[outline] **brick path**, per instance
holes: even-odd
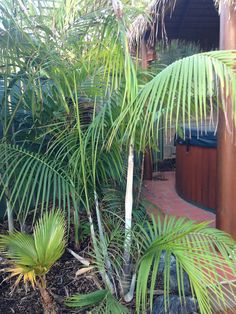
[[[143,192],[145,196],[149,201],[155,205],[165,214],[173,215],[178,217],[182,217],[184,216],[190,219],[198,221],[212,221],[211,225],[215,227],[215,214],[200,208],[189,203],[180,198],[175,189],[175,172],[165,172],[164,175],[167,180],[144,181],[144,185]],[[152,207],[151,211],[154,215],[157,209],[153,208]]]

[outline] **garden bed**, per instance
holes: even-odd
[[[78,293],[87,293],[96,290],[95,276],[86,277],[82,276],[77,278],[75,275],[81,264],[66,252],[62,257],[52,268],[47,277],[48,287],[55,299],[59,308],[59,313],[71,313],[74,311],[64,306],[64,299],[68,296]],[[43,313],[42,306],[40,300],[40,296],[37,290],[33,290],[31,286],[24,287],[22,283],[16,288],[13,294],[10,293],[15,280],[11,279],[3,283],[0,287],[1,302],[0,303],[0,313],[8,314],[12,313],[39,314]],[[1,281],[7,276],[2,274],[0,275]],[[5,266],[1,262],[1,268]]]

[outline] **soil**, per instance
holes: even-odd
[[[79,293],[88,293],[98,289],[95,283],[96,277],[92,274],[88,277],[83,276],[76,278],[75,274],[81,265],[78,261],[65,254],[52,268],[47,275],[47,282],[49,291],[53,296],[59,308],[59,313],[75,313],[76,311],[69,309],[64,306],[64,299],[68,296]],[[22,282],[11,295],[12,286],[14,283],[14,279],[8,280],[2,283],[0,287],[0,313],[8,314],[12,313],[37,314],[43,313],[42,307],[40,301],[40,297],[37,290],[33,290],[29,285],[27,289]],[[0,275],[1,281],[7,276],[2,274]]]

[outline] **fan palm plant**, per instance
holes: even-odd
[[[14,232],[8,235],[0,235],[0,249],[9,262],[9,267],[3,269],[3,271],[10,274],[5,280],[15,277],[17,278],[14,285],[15,288],[22,279],[24,283],[30,282],[33,288],[37,288],[40,293],[44,312],[49,314],[57,312],[55,303],[47,289],[46,280],[46,275],[54,264],[63,254],[66,242],[65,234],[66,226],[65,220],[62,212],[58,211],[47,213],[45,213],[43,217],[37,222],[32,235],[18,232]]]

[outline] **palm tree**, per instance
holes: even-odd
[[[9,65],[10,56],[19,76],[19,69],[28,74],[27,81],[31,87],[19,97],[18,106],[30,109],[33,121],[30,129],[42,131],[26,141],[17,141],[16,146],[5,142],[10,138],[5,136],[1,144],[5,166],[3,172],[2,195],[10,185],[10,204],[19,203],[19,214],[24,209],[28,212],[31,196],[28,191],[38,190],[35,209],[48,210],[52,201],[53,207],[59,206],[68,210],[68,224],[72,211],[78,218],[79,206],[86,209],[91,228],[91,232],[98,268],[109,293],[120,296],[127,301],[132,299],[138,273],[137,290],[137,311],[141,303],[146,306],[145,297],[147,293],[147,276],[142,280],[143,265],[154,263],[153,273],[155,278],[159,255],[161,250],[179,257],[180,273],[184,270],[188,272],[198,267],[199,272],[204,274],[203,249],[207,252],[205,261],[218,279],[215,270],[220,261],[216,250],[211,250],[213,242],[219,248],[226,264],[233,269],[232,262],[227,256],[235,244],[222,233],[218,233],[216,241],[212,235],[213,231],[181,221],[172,221],[168,228],[166,221],[162,230],[161,224],[147,227],[155,237],[150,240],[146,231],[146,244],[134,240],[132,217],[133,213],[133,190],[134,152],[143,152],[148,144],[151,148],[156,143],[160,119],[164,118],[166,131],[174,120],[177,129],[180,122],[191,124],[191,117],[197,118],[199,129],[208,112],[216,110],[220,106],[224,106],[224,98],[231,89],[235,95],[235,71],[234,66],[236,55],[234,51],[222,51],[199,54],[180,60],[168,66],[147,83],[140,84],[140,70],[137,59],[130,55],[130,39],[129,34],[131,22],[135,14],[131,9],[124,10],[120,0],[87,3],[82,0],[78,11],[76,0],[72,7],[66,2],[52,9],[46,22],[42,24],[44,9],[31,6],[22,8],[22,1],[18,3],[16,14],[11,14],[12,7],[4,7],[3,11],[15,28],[13,34],[19,35],[27,42],[12,40],[13,51],[2,47]],[[126,173],[125,229],[118,233],[116,248],[122,243],[124,253],[117,259],[118,266],[109,251],[111,240],[105,230],[99,203],[102,196],[101,187],[122,181]],[[205,292],[209,277],[203,275],[200,283],[196,281],[196,277],[192,277],[193,286],[203,313],[210,313],[210,295]],[[136,251],[143,257],[131,268],[133,246],[141,247]],[[176,1],[160,0],[156,2],[157,13]],[[226,297],[220,288],[214,283],[211,289],[218,297]],[[48,90],[44,91],[38,79],[42,76],[48,83]],[[49,118],[52,107],[55,114],[51,119],[42,122],[46,108],[50,109],[45,113]],[[91,108],[89,120],[84,119],[83,113],[87,107]],[[36,139],[47,138],[34,152]],[[131,284],[126,288],[126,275],[132,271]],[[11,42],[12,32],[7,31],[6,42]],[[120,294],[116,286],[116,276],[121,283]],[[186,251],[179,255],[180,241]],[[122,160],[128,161],[128,169],[124,172],[125,164]],[[192,253],[196,258],[197,264],[190,257]],[[187,244],[194,239],[193,248]],[[95,229],[94,216],[99,228]],[[6,167],[8,161],[14,168]],[[157,242],[159,235],[163,243]],[[149,18],[144,17],[144,21],[149,22]],[[170,232],[174,224],[177,228]],[[166,259],[167,269],[170,260]],[[13,122],[8,118],[9,126]],[[92,215],[94,207],[96,215]],[[218,95],[219,101],[215,104]],[[187,267],[184,258],[188,261]]]
[[[158,133],[160,122],[163,118],[165,122],[165,131],[167,131],[174,123],[177,131],[179,124],[191,126],[192,119],[196,120],[198,130],[202,131],[203,122],[206,122],[208,115],[214,117],[214,112],[218,113],[218,109],[220,106],[224,109],[226,99],[230,90],[235,97],[235,66],[236,56],[235,51],[218,51],[199,54],[174,62],[159,73],[137,93],[135,76],[131,65],[130,70],[130,81],[134,82],[134,87],[128,100],[122,113],[114,123],[112,132],[109,140],[111,143],[116,133],[122,126],[124,121],[128,121],[125,127],[123,139],[129,146],[129,165],[127,175],[126,206],[125,210],[126,216],[126,237],[124,258],[129,263],[129,251],[131,239],[129,235],[132,224],[133,190],[133,173],[134,143],[139,142],[134,149],[144,152],[147,145],[150,147],[154,146],[158,137]],[[176,1],[160,1],[153,1],[150,6],[150,14],[156,13],[157,16],[163,16],[168,8],[174,9]],[[114,10],[118,10],[116,14],[117,18],[125,27],[125,23],[122,15],[120,11],[122,7],[120,1],[113,1]],[[148,23],[143,17],[138,19],[138,25],[134,22],[134,27],[140,27],[142,31]],[[131,28],[131,44],[134,39],[138,46],[137,34],[133,35],[133,28]],[[140,35],[139,29],[135,31]],[[236,112],[232,112],[233,118]],[[155,22],[150,22],[154,25],[156,21],[154,17]],[[139,140],[136,142],[137,134]]]
[[[13,277],[17,277],[14,287],[16,287],[22,279],[24,283],[30,282],[33,288],[37,288],[40,293],[44,312],[50,314],[57,312],[56,306],[50,294],[47,289],[46,280],[46,275],[54,264],[63,254],[66,242],[65,237],[66,224],[63,214],[59,211],[53,211],[55,212],[45,213],[43,217],[37,222],[32,235],[18,232],[14,232],[8,235],[0,235],[0,249],[9,261],[10,266],[2,270],[10,274],[5,280]]]

